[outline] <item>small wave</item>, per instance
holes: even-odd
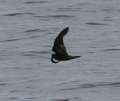
[[[28,97],[23,99],[29,99],[27,100],[32,99],[30,100],[35,99],[36,99],[36,97]]]
[[[40,54],[48,54],[50,52],[46,51],[30,51],[22,53],[23,56],[38,56]]]
[[[103,9],[102,10],[102,11],[109,12],[115,11],[111,8],[105,8]]]
[[[80,86],[82,87],[80,88],[93,88],[97,86],[93,84],[84,84]]]
[[[115,82],[113,83],[108,84],[115,87],[120,87],[120,82]]]
[[[89,22],[85,24],[92,25],[108,25],[104,23],[94,22]]]
[[[49,2],[47,1],[27,1],[29,2],[24,2],[24,4],[41,4]]]
[[[9,14],[5,14],[2,16],[14,16],[27,15],[33,15],[33,13],[11,13]]]
[[[65,15],[54,15],[49,17],[60,18],[68,18],[73,17],[75,16]]]
[[[28,32],[26,33],[31,32],[45,32],[47,30],[35,29],[29,29],[23,32]]]
[[[93,54],[97,52],[90,51],[90,52],[87,53]]]
[[[120,51],[120,49],[114,48],[110,48],[112,49],[105,49],[102,51]]]
[[[0,83],[0,86],[4,86],[8,85],[8,83]]]
[[[50,18],[72,18],[76,16],[66,15],[49,15],[47,16],[35,16],[33,17],[38,17],[43,19]]]
[[[93,84],[82,84],[80,85],[76,85],[76,87],[67,88],[61,89],[62,91],[67,90],[74,90],[84,88],[95,88],[97,86]]]
[[[55,11],[63,11],[61,12],[66,11],[80,11],[81,9],[82,8],[77,8],[68,7],[64,8],[59,8]]]
[[[31,39],[35,38],[39,38],[41,36],[37,35],[33,35],[29,37]]]
[[[62,99],[54,99],[51,101],[69,101],[71,99],[64,99],[60,98]]]
[[[55,19],[68,19],[75,18],[75,16],[69,15],[51,15],[43,16],[35,15],[34,17],[38,18],[43,21],[48,21],[52,19],[54,20]]]
[[[21,92],[19,90],[11,90],[10,93],[14,93]]]
[[[13,16],[22,15],[22,13],[12,13],[8,14],[4,14],[4,16]]]
[[[11,97],[8,99],[13,100],[17,100],[19,98],[17,97]]]
[[[22,39],[16,39],[18,38],[14,39],[10,39],[1,41],[0,42],[12,42],[17,41]]]
[[[113,18],[111,17],[104,17],[103,21],[113,21]]]
[[[89,88],[102,87],[109,86],[116,87],[120,87],[120,82],[100,82],[91,84],[88,83],[84,84],[76,85],[76,87],[67,88],[61,89],[59,89],[64,91],[65,90],[73,90],[85,88]]]
[[[77,96],[73,97],[67,98],[69,97],[65,98],[56,98],[49,100],[52,101],[77,101],[75,100],[79,101],[83,101],[83,99],[79,97],[75,97]]]

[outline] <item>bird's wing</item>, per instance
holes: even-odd
[[[63,41],[63,37],[66,35],[69,30],[69,28],[67,26],[66,28],[62,30],[58,36],[56,37],[53,48],[51,49],[57,54],[55,55],[62,56],[68,56],[68,54],[65,46]]]

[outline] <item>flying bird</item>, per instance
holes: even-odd
[[[63,41],[63,37],[68,33],[69,29],[69,27],[67,27],[63,29],[56,38],[54,42],[54,44],[52,48],[53,53],[52,53],[51,57],[51,61],[54,63],[59,63],[60,61],[64,61],[77,58],[82,57],[80,56],[73,56],[69,55],[67,51]]]

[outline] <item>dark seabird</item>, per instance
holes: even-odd
[[[56,38],[54,42],[54,44],[52,48],[53,53],[51,57],[51,61],[54,63],[57,63],[61,61],[64,61],[77,58],[81,57],[79,56],[72,56],[68,54],[65,46],[63,41],[63,37],[66,35],[69,30],[69,27],[66,27],[66,28],[62,30],[58,36]]]

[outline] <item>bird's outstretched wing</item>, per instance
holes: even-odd
[[[66,27],[66,28],[62,30],[58,36],[56,38],[53,46],[52,51],[54,51],[56,55],[62,57],[63,56],[64,57],[68,56],[68,54],[65,46],[63,41],[63,37],[66,35],[69,30],[69,27]]]

